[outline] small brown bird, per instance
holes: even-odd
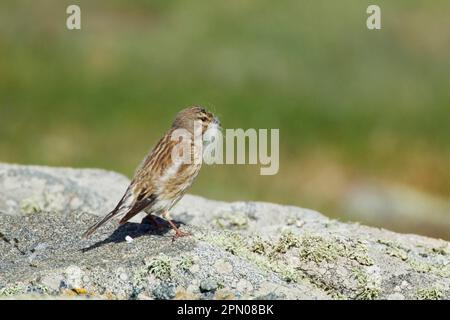
[[[202,148],[197,147],[195,137],[200,136],[200,143],[206,143],[207,136],[213,136],[217,133],[221,123],[213,114],[198,106],[184,109],[178,113],[171,127],[146,157],[136,172],[124,195],[114,209],[101,220],[92,226],[83,235],[88,237],[103,224],[115,216],[124,214],[119,223],[123,224],[141,211],[146,212],[152,220],[153,214],[158,215],[167,220],[175,232],[175,237],[185,236],[189,234],[179,230],[170,218],[169,211],[183,196],[198,174],[201,167]],[[179,151],[180,149],[179,132],[188,133],[189,137],[187,145],[189,154],[183,158]],[[190,161],[183,161],[179,159],[190,159]]]

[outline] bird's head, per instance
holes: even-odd
[[[176,117],[172,125],[172,129],[185,129],[192,133],[194,132],[194,125],[196,124],[201,125],[202,131],[202,135],[208,131],[210,135],[213,130],[215,135],[217,131],[220,131],[220,122],[218,118],[214,116],[214,114],[199,106],[192,106],[194,107],[189,107],[179,112]]]

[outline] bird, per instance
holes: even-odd
[[[155,216],[159,216],[167,221],[175,232],[173,239],[191,234],[182,231],[175,225],[170,216],[169,210],[173,208],[192,184],[202,166],[202,148],[196,147],[196,137],[199,137],[202,146],[206,144],[217,135],[220,130],[220,122],[218,118],[201,106],[191,106],[178,112],[170,128],[150,151],[138,167],[127,189],[115,208],[102,219],[90,227],[83,235],[86,238],[90,237],[98,228],[116,216],[123,215],[119,223],[121,226],[143,210],[151,220],[156,223]],[[184,139],[184,145],[179,141]],[[179,134],[184,132],[184,136]],[[191,137],[186,140],[186,136]]]

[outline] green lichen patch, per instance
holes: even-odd
[[[444,246],[436,247],[431,248],[431,252],[435,254],[446,256],[449,255],[447,247],[443,245]]]
[[[360,268],[354,268],[353,271],[354,276],[358,283],[358,287],[355,294],[354,299],[363,300],[369,300],[376,299],[379,295],[381,290],[376,280],[370,278],[366,272]]]
[[[192,256],[188,255],[184,255],[180,258],[182,259],[177,263],[177,267],[184,271],[188,271],[194,264],[194,260]]]
[[[265,241],[258,236],[245,240],[239,235],[229,232],[225,232],[202,239],[213,244],[218,245],[226,250],[251,262],[258,266],[261,270],[274,272],[282,279],[288,282],[297,282],[301,279],[311,282],[314,285],[340,298],[346,298],[346,296],[327,282],[317,275],[312,274],[304,270],[293,258],[297,257],[302,261],[306,261],[318,263],[327,262],[332,262],[339,258],[352,260],[363,266],[368,266],[373,264],[373,260],[368,256],[368,250],[365,242],[344,238],[333,237],[327,238],[322,236],[309,234],[303,235],[297,235],[290,231],[284,231],[275,242]],[[376,289],[367,284],[368,285],[362,286],[357,295],[361,298],[373,298],[378,294]],[[298,249],[298,255],[292,256],[292,249]]]
[[[248,226],[249,220],[246,214],[238,212],[234,213],[229,213],[227,212],[216,218],[213,221],[214,224],[223,229],[239,230],[246,229]]]
[[[324,262],[322,261],[330,262],[340,257],[357,261],[359,264],[369,266],[374,264],[373,260],[369,257],[367,247],[362,241],[355,241],[351,239],[332,238],[328,239],[317,235],[312,235],[308,236],[304,236],[301,241],[301,249],[299,254],[302,259],[319,263]]]
[[[269,266],[271,270],[279,275],[284,281],[289,282],[298,282],[298,281],[301,277],[300,273],[298,271],[295,267],[295,266],[290,265],[282,261],[270,261]]]
[[[369,257],[368,252],[367,245],[360,240],[355,240],[357,241],[350,240],[344,247],[346,252],[346,256],[350,259],[352,259],[356,261],[360,264],[366,266],[372,266],[374,263],[373,259]]]
[[[409,259],[408,262],[412,269],[420,273],[429,273],[445,278],[450,278],[450,265],[442,263],[430,262],[429,262],[425,260],[413,259]]]
[[[404,261],[408,261],[408,254],[409,250],[404,248],[398,244],[388,240],[380,239],[376,241],[385,246],[385,252],[390,256],[398,258]]]
[[[422,257],[426,257],[430,256],[435,257],[443,256],[446,257],[450,255],[450,248],[448,244],[444,243],[440,244],[442,245],[434,246],[428,246],[421,244],[416,245],[417,248],[421,248],[422,249],[420,253],[419,253]]]
[[[276,254],[277,249],[289,247],[292,245],[293,238],[289,235],[281,236],[279,240],[274,244],[264,241],[259,237],[255,237],[246,241],[238,234],[230,232],[221,232],[221,233],[201,238],[207,242],[216,245],[235,255],[243,258],[253,263],[257,266],[264,272],[274,272],[280,276],[283,280],[295,282],[298,278],[298,271],[294,268],[297,266],[289,265],[282,257],[282,255]]]
[[[446,258],[448,253],[446,244],[438,247],[431,247],[418,246],[424,248],[424,251],[415,256],[411,255],[407,262],[413,270],[419,273],[427,273],[435,275],[444,278],[450,278],[450,264]]]
[[[275,245],[274,247],[274,251],[278,253],[286,253],[289,249],[294,248],[298,248],[300,244],[300,240],[298,236],[294,235],[291,231],[287,231],[282,233],[278,241]]]
[[[27,289],[27,286],[24,285],[19,283],[12,286],[6,287],[0,289],[0,296],[12,296],[21,294],[26,293]]]
[[[157,278],[163,281],[171,279],[173,272],[173,266],[175,265],[181,268],[187,264],[186,257],[182,257],[177,261],[172,261],[171,258],[161,253],[160,255],[149,260],[144,262],[144,266],[143,266],[133,273],[131,280],[133,288],[133,291],[130,296],[132,298],[136,298],[146,285],[149,280],[149,275],[152,274]]]
[[[362,287],[355,297],[355,299],[362,300],[371,300],[376,299],[379,295],[379,288],[371,286],[366,286]]]
[[[297,267],[298,273],[298,279],[302,279],[309,282],[314,286],[321,289],[334,299],[347,299],[348,297],[342,292],[342,288],[338,288],[336,284],[330,281],[322,275],[317,273],[304,270],[300,267]]]
[[[271,243],[267,241],[262,240],[260,236],[256,236],[249,241],[251,243],[247,246],[250,251],[255,253],[268,255],[267,256],[275,259],[275,255],[284,254],[292,248],[298,248],[300,244],[300,238],[290,231],[284,231],[275,243]]]
[[[27,215],[29,214],[33,214],[42,211],[42,207],[40,203],[35,199],[31,198],[27,198],[29,199],[24,199],[20,204],[20,208],[22,213]]]
[[[332,298],[332,299],[337,300],[348,300],[348,297],[339,292],[331,292],[330,294]]]
[[[215,237],[209,238],[209,241],[218,245],[227,251],[234,255],[239,255],[239,253],[246,252],[245,243],[243,239],[239,234],[231,232],[225,232]]]
[[[342,252],[343,248],[333,241],[331,241],[320,236],[311,235],[313,236],[304,236],[301,241],[301,249],[299,253],[300,258],[304,260],[311,261],[318,263],[325,261],[330,262],[336,259]]]
[[[164,280],[169,279],[172,275],[172,268],[171,261],[169,257],[163,254],[162,254],[157,257],[149,261],[147,265],[147,268],[149,272],[159,279]]]
[[[356,296],[360,299],[372,299],[378,296],[379,289],[375,282],[368,277],[364,278],[360,276],[357,289],[348,287],[341,287],[336,283],[331,283],[321,275],[309,271],[307,265],[301,262],[313,262],[319,264],[327,262],[334,263],[336,259],[344,259],[351,260],[352,265],[362,267],[373,265],[373,261],[368,254],[368,249],[365,242],[348,238],[330,237],[329,238],[318,235],[311,234],[297,235],[290,231],[283,232],[278,239],[272,242],[263,239],[259,236],[246,239],[235,233],[226,231],[202,237],[202,240],[220,247],[233,254],[243,258],[256,265],[264,272],[274,272],[285,281],[295,283],[304,280],[327,292],[332,296],[341,299]]]
[[[260,236],[257,236],[251,240],[250,243],[249,249],[253,252],[259,254],[264,254],[268,252],[268,250],[271,246],[269,243],[263,240],[262,240]]]
[[[45,286],[41,284],[37,283],[33,283],[26,285],[21,283],[17,283],[13,285],[6,287],[0,289],[0,297],[2,296],[6,297],[19,295],[22,294],[34,293],[39,294],[49,294],[50,290]]]
[[[270,261],[267,252],[272,250],[272,246],[268,242],[264,242],[265,244],[264,251],[256,252],[254,250],[254,244],[257,243],[262,244],[263,240],[259,237],[252,238],[246,241],[238,234],[227,231],[222,232],[209,235],[202,235],[198,239],[219,247],[234,255],[241,257],[255,264],[263,271],[267,271],[271,270]]]
[[[130,297],[134,298],[138,295],[145,285],[146,284],[149,272],[147,267],[142,267],[137,270],[137,271],[133,273],[131,280],[133,287],[133,291]]]
[[[424,288],[418,289],[416,293],[416,297],[421,300],[438,300],[443,298],[445,296],[444,295],[443,291],[437,288],[433,287],[431,288]]]

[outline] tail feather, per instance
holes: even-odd
[[[109,213],[101,220],[90,227],[83,235],[83,237],[88,237],[94,233],[98,228],[115,216],[122,213],[127,212],[124,216],[120,221],[120,225],[122,225],[126,222],[131,218],[143,210],[148,207],[155,201],[156,198],[153,194],[149,197],[143,198],[138,200],[133,203],[131,207],[130,207],[125,204],[126,200],[124,202],[125,196],[124,196],[115,209]]]
[[[83,234],[83,237],[87,238],[93,234],[98,228],[108,221],[113,217],[119,213],[119,208],[115,208],[115,209],[105,216],[104,218],[93,225]]]

